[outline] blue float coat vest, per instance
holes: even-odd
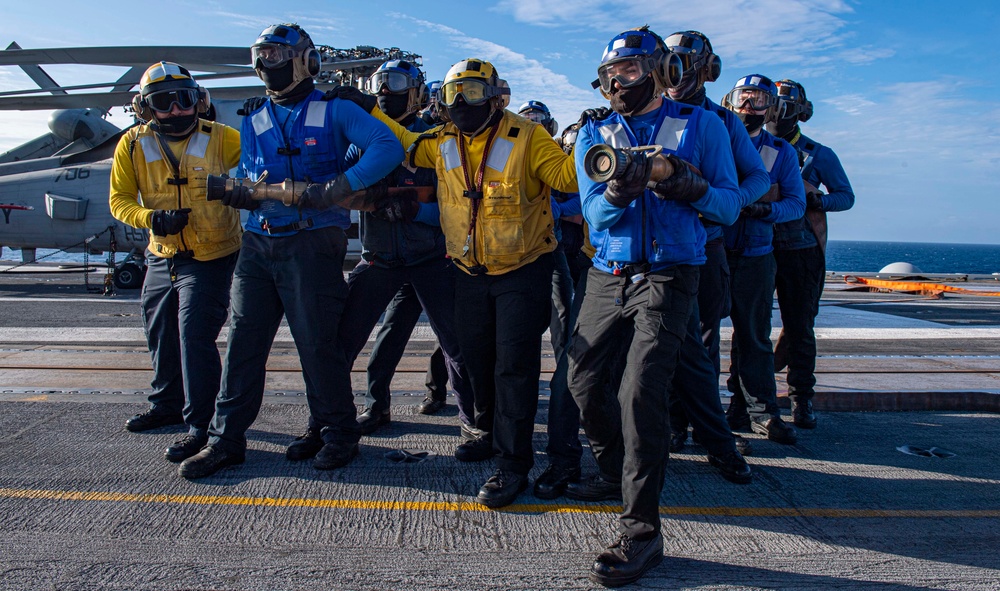
[[[434,258],[443,259],[446,253],[444,237],[439,225],[433,225],[414,220],[410,222],[392,222],[381,219],[368,212],[363,212],[360,221],[360,234],[363,248],[362,257],[376,266],[390,267],[415,265]],[[399,187],[437,186],[437,176],[433,169],[417,168],[413,171],[400,164],[389,176],[390,186]],[[418,134],[432,127],[418,117],[407,129]],[[421,204],[421,209],[436,208],[438,204]],[[357,149],[352,147],[352,153]]]
[[[772,245],[774,224],[799,219],[804,215],[804,197],[798,177],[797,156],[792,146],[783,140],[776,138],[765,130],[761,130],[760,134],[750,139],[759,152],[772,184],[777,183],[782,189],[782,200],[772,203],[772,214],[762,220],[741,214],[735,223],[723,229],[725,248],[731,254],[750,257],[761,256],[773,251]],[[790,176],[799,186],[793,199],[788,186]]]
[[[286,179],[322,183],[333,179],[346,169],[344,158],[350,145],[339,145],[345,140],[332,132],[333,118],[332,111],[336,101],[322,101],[323,92],[314,90],[308,97],[288,110],[274,105],[270,100],[243,120],[241,130],[241,146],[242,152],[239,176],[257,180],[266,170],[268,174],[265,184],[280,183]],[[348,210],[335,206],[325,210],[305,209],[285,205],[278,200],[265,200],[248,217],[245,230],[261,234],[269,234],[264,227],[280,227],[299,222],[312,221],[306,230],[334,226],[346,229],[350,226],[350,214]],[[293,231],[270,234],[274,236],[294,235]]]
[[[819,245],[807,216],[801,218],[783,223],[775,224],[774,229],[773,245],[776,250],[795,250],[813,247]],[[794,144],[799,160],[800,170],[803,180],[808,180],[808,175],[812,173],[815,161],[814,159],[816,151],[823,146],[811,141]]]
[[[595,268],[614,275],[616,267],[634,263],[649,263],[653,271],[681,264],[702,265],[705,261],[704,248],[707,235],[696,210],[687,203],[657,198],[653,192],[648,189],[627,207],[621,217],[608,229],[599,231],[590,226],[590,241],[597,250],[593,258]],[[649,137],[637,138],[623,116],[614,112],[604,120],[591,122],[607,145],[618,148],[651,144],[663,146],[663,153],[673,153],[685,161],[692,162],[695,143],[695,133],[699,117],[707,113],[700,108],[665,100],[659,111],[658,120]]]
[[[754,202],[770,188],[769,176],[763,167],[759,154],[753,146],[743,123],[735,113],[714,103],[706,96],[701,107],[718,115],[723,122],[729,135],[735,163],[740,190],[740,208]],[[707,241],[711,241],[723,237],[722,225],[706,222]]]

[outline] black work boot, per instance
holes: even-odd
[[[432,415],[444,409],[446,405],[446,401],[443,399],[438,399],[428,395],[423,399],[418,408],[418,413],[426,415]]]
[[[457,460],[464,462],[478,462],[490,459],[495,455],[493,447],[492,437],[485,436],[467,441],[457,446],[454,454]]]
[[[579,466],[561,466],[551,463],[535,481],[533,489],[533,493],[535,497],[548,500],[557,498],[563,495],[569,482],[579,482],[581,471]]]
[[[752,473],[749,466],[741,454],[737,451],[730,451],[718,455],[708,454],[708,460],[711,465],[716,468],[725,479],[738,484],[749,484],[752,480]]]
[[[571,482],[567,484],[565,495],[572,499],[586,501],[622,500],[622,488],[620,479],[616,481],[610,481],[598,473],[585,480],[575,483]]]
[[[206,445],[208,440],[207,435],[199,436],[188,434],[171,444],[165,451],[165,459],[172,462],[180,462],[196,454]]]
[[[181,477],[192,479],[206,477],[214,474],[225,467],[238,464],[242,464],[245,460],[245,452],[235,453],[228,452],[219,447],[208,445],[203,448],[195,455],[184,460],[178,468],[178,472]]]
[[[497,469],[481,488],[477,496],[477,502],[491,508],[498,508],[509,505],[515,500],[517,496],[528,487],[528,476],[508,471]]]
[[[330,470],[339,468],[347,465],[359,454],[359,447],[357,443],[349,444],[337,442],[339,443],[326,443],[315,456],[313,460],[313,467],[319,470]]]
[[[299,461],[313,458],[323,448],[324,444],[319,433],[309,428],[306,433],[296,438],[286,449],[286,458],[291,461]]]
[[[794,429],[786,424],[780,416],[770,416],[766,415],[762,417],[755,417],[751,422],[751,427],[753,431],[759,434],[764,435],[770,440],[785,445],[794,445],[797,441],[797,435]]]
[[[792,400],[792,412],[793,422],[795,426],[805,429],[815,429],[817,425],[816,415],[814,413],[811,399],[797,402]]]
[[[126,423],[125,428],[131,432],[141,432],[161,427],[182,424],[184,423],[183,417],[180,413],[162,412],[151,408],[144,412],[133,416]]]
[[[670,453],[678,453],[684,449],[688,436],[687,428],[683,430],[673,431],[672,432],[669,444],[669,449]]]
[[[632,538],[622,533],[616,541],[598,556],[591,568],[590,579],[595,582],[608,587],[617,587],[631,583],[639,579],[648,571],[660,563],[663,558],[663,546],[661,534],[656,533],[650,539],[638,540]]]
[[[357,418],[358,431],[364,435],[369,435],[373,433],[381,427],[387,425],[391,422],[391,412],[389,408],[382,411],[375,411],[369,408],[359,415]]]

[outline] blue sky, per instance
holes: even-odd
[[[421,55],[429,79],[440,79],[454,61],[473,56],[491,60],[512,88],[512,107],[532,98],[548,104],[562,127],[576,120],[581,109],[608,103],[589,87],[605,43],[618,32],[647,23],[663,37],[677,30],[696,29],[707,34],[724,63],[720,80],[708,85],[709,96],[717,102],[740,76],[753,72],[802,82],[815,106],[815,116],[803,126],[804,132],[838,152],[858,196],[854,210],[830,215],[831,239],[933,242],[1000,243],[996,227],[1000,206],[1000,52],[997,48],[1000,18],[993,2],[798,0],[689,1],[651,0],[505,0],[475,3],[449,1],[311,2],[285,12],[277,2],[102,2],[100,6],[73,1],[3,2],[0,44],[16,41],[24,48],[127,45],[203,45],[248,46],[263,27],[276,22],[299,22],[318,43],[342,48],[364,45],[401,48]],[[43,133],[48,113],[0,113],[0,152]],[[122,69],[72,66],[46,68],[63,85],[117,79]],[[33,86],[17,68],[0,68],[0,91]],[[111,119],[120,125],[127,122],[118,108]]]

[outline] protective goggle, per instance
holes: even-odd
[[[778,99],[774,95],[761,89],[752,87],[735,88],[726,95],[726,100],[735,109],[741,109],[748,105],[750,109],[757,111],[762,111],[767,109],[776,105]]]
[[[680,33],[669,36],[665,41],[669,51],[680,59],[685,72],[694,70],[701,67],[709,52],[701,39],[695,36]]]
[[[367,79],[366,84],[366,90],[371,94],[377,94],[381,92],[382,88],[386,88],[391,93],[401,93],[409,89],[417,86],[418,82],[417,80],[401,72],[385,71],[381,71],[374,74]]]
[[[520,113],[521,116],[529,120],[541,124],[543,124],[550,118],[541,111],[533,110],[529,110],[524,112]]]
[[[502,93],[501,89],[489,85],[479,80],[471,79],[469,80],[453,80],[443,84],[438,94],[439,101],[448,108],[454,106],[460,95],[468,105],[478,105]]]
[[[157,112],[166,113],[172,110],[173,105],[177,105],[180,110],[188,110],[193,108],[197,105],[199,98],[199,92],[195,89],[183,88],[156,92],[146,96],[145,100],[150,109]]]
[[[627,88],[640,84],[651,71],[651,60],[634,58],[630,58],[602,65],[598,70],[598,82],[601,90],[607,93],[611,92],[613,81],[617,81],[620,87]]]
[[[252,63],[256,69],[261,66],[271,69],[280,67],[295,58],[298,53],[292,46],[282,44],[265,43],[251,46]]]

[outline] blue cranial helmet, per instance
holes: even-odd
[[[679,84],[683,73],[683,69],[679,58],[668,51],[662,39],[645,27],[635,30],[626,31],[614,37],[605,48],[598,71],[599,78],[594,84],[594,89],[599,87],[606,98],[612,92],[612,82],[617,82],[623,89],[643,83],[648,75],[653,75],[659,92]]]

